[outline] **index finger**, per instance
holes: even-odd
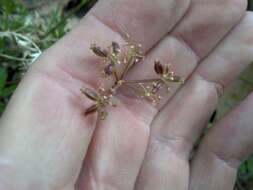
[[[52,67],[58,67],[83,82],[97,86],[99,82],[94,76],[99,76],[100,71],[96,64],[94,58],[89,49],[91,43],[95,43],[103,47],[107,47],[112,41],[116,41],[120,43],[124,43],[124,38],[126,33],[130,34],[131,39],[141,44],[145,54],[150,49],[170,31],[184,15],[189,5],[189,0],[173,0],[167,1],[159,0],[155,2],[150,0],[100,0],[95,6],[85,17],[73,31],[53,47],[49,57],[54,59],[54,63],[44,64],[40,68],[47,70]],[[47,60],[43,60],[43,62],[48,62]],[[88,70],[89,72],[83,73]]]

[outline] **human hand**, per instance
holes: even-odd
[[[249,96],[245,101],[212,128],[203,140],[191,162],[189,160],[192,149],[211,116],[224,89],[253,59],[253,14],[245,12],[246,0],[174,0],[168,1],[100,0],[73,31],[44,53],[31,68],[19,86],[1,119],[0,136],[0,190],[58,190],[89,189],[152,190],[157,189],[190,190],[232,190],[236,175],[236,171],[240,163],[253,152],[253,95]],[[95,42],[105,47],[113,41],[124,42],[120,28],[122,25],[132,38],[141,43],[146,54],[145,62],[138,65],[129,72],[127,77],[135,79],[139,77],[152,78],[154,60],[158,58],[166,62],[171,62],[174,72],[187,78],[183,88],[174,87],[169,96],[157,110],[146,101],[125,96],[119,92],[119,105],[115,108],[109,108],[109,114],[105,121],[98,120],[96,113],[85,117],[83,112],[93,103],[81,96],[80,89],[84,85],[95,89],[100,83],[100,71],[96,58],[89,50],[90,44]]]

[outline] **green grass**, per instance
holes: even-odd
[[[92,0],[84,0],[77,6],[67,13],[67,14],[63,12],[61,7],[56,7],[46,14],[43,14],[35,9],[31,10],[27,8],[17,0],[1,0],[0,3],[0,75],[0,115],[4,110],[12,94],[16,88],[23,75],[29,67],[36,59],[40,55],[42,51],[49,47],[70,30],[71,26],[70,22],[73,15],[76,12],[82,7],[88,5]],[[238,175],[238,179],[236,185],[236,189],[241,190],[249,190],[253,189],[253,157],[251,157],[241,165]],[[253,0],[249,0],[249,8],[253,8]],[[88,9],[90,5],[85,8]]]
[[[69,19],[74,12],[71,12],[67,14],[63,14],[62,8],[56,7],[48,14],[43,14],[35,10],[29,10],[17,0],[2,0],[0,3],[0,75],[0,115],[4,110],[9,99],[25,72],[41,53],[45,49],[49,47],[68,32],[70,28],[69,25]]]

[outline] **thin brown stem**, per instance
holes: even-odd
[[[123,79],[126,74],[129,70],[131,66],[133,59],[132,57],[131,57],[123,71],[120,78]]]
[[[126,84],[130,84],[137,83],[135,84],[142,83],[149,83],[163,81],[161,79],[157,78],[153,79],[150,79],[138,80],[124,81],[123,84],[125,83]]]
[[[111,89],[114,91],[115,91],[122,86],[124,81],[120,80],[119,80],[115,82]]]
[[[118,75],[115,69],[114,68],[113,74],[115,78],[116,81],[119,81],[120,80]]]

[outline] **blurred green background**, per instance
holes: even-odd
[[[45,49],[49,47],[70,30],[71,28],[79,19],[83,15],[95,4],[97,0],[12,0],[0,0],[0,115],[5,109],[6,105],[17,85],[26,71],[32,63],[41,53]],[[226,91],[218,106],[213,118],[210,122],[210,126],[236,105],[248,94],[253,91],[253,64],[251,64],[240,76],[236,81],[234,81]],[[242,164],[239,171],[235,189],[240,190],[253,190],[253,156]],[[253,10],[253,0],[249,0],[248,10]]]

